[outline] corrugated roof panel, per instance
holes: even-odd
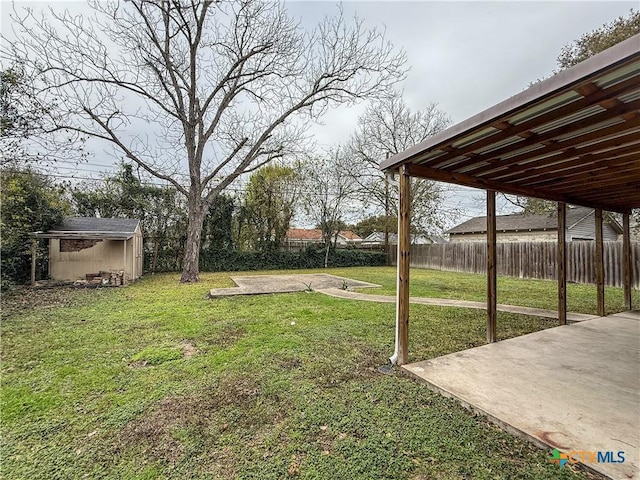
[[[447,167],[463,161],[467,161],[468,157],[462,156],[457,156],[457,157],[450,159],[447,160],[435,165],[436,168]]]
[[[491,166],[493,164],[491,163],[486,161],[482,161],[482,162],[475,163],[459,169],[454,168],[455,171],[461,173],[465,173],[475,169],[487,166]],[[494,168],[500,168],[498,169],[506,168],[506,166],[504,165],[492,163],[497,166]]]
[[[576,91],[569,91],[537,105],[531,108],[525,110],[507,119],[508,122],[515,125],[529,120],[533,118],[570,103],[582,97]]]
[[[631,132],[631,134],[636,133],[640,135],[640,128],[636,128],[634,129],[625,131],[600,137],[597,137],[589,141],[581,143],[579,147],[587,147],[591,145],[595,145],[610,140],[620,137],[628,137]],[[624,144],[636,144],[636,142],[630,142],[628,141]]]
[[[490,145],[484,148],[476,150],[475,152],[480,154],[487,153],[494,151],[505,146],[515,144],[524,140],[523,137],[517,136],[513,136],[501,141],[497,142]]]
[[[526,153],[533,152],[540,149],[545,148],[545,146],[538,143],[534,144],[515,150],[509,152],[504,154],[500,157],[503,161],[517,156]]]
[[[595,83],[599,88],[606,88],[626,80],[629,78],[640,75],[640,60],[639,60],[626,65],[625,66],[600,77]]]
[[[531,157],[533,162],[539,160],[557,155],[557,152],[549,152],[545,153],[542,153],[538,155]],[[545,148],[545,146],[540,144],[536,144],[531,147],[527,152],[534,152],[537,150],[541,150]],[[503,160],[507,160],[520,154],[513,153],[509,153],[502,157]]]
[[[545,124],[530,130],[538,135],[570,124],[574,122],[579,121],[605,111],[606,109],[598,105],[594,105],[590,107],[560,118],[554,121]]]
[[[640,99],[640,78],[639,81],[639,88],[635,91],[626,94],[618,97],[623,103],[629,103],[633,101],[638,100]]]
[[[602,129],[625,122],[622,118],[617,117],[592,125],[588,126],[578,130],[573,131],[569,133],[556,137],[556,140],[561,141],[566,140],[590,133],[595,132]],[[594,143],[601,142],[604,138],[598,138]]]
[[[495,128],[491,127],[487,127],[462,138],[453,143],[452,146],[456,148],[460,148],[465,146],[476,141],[497,133],[500,131]]]
[[[436,151],[429,152],[429,154],[424,156],[420,158],[420,163],[427,161],[435,160],[436,159],[446,154],[446,152],[442,150],[434,150]]]

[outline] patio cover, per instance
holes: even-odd
[[[566,273],[567,261],[565,243],[566,203],[595,208],[596,242],[597,310],[602,317],[605,313],[602,221],[603,210],[623,213],[623,242],[624,300],[626,309],[632,310],[631,284],[632,280],[629,216],[631,209],[640,208],[640,35],[636,35],[589,59],[532,86],[526,90],[382,162],[380,168],[386,171],[399,171],[398,277],[396,319],[396,350],[390,360],[400,366],[408,362],[409,338],[410,176],[420,177],[487,190],[487,343],[496,342],[497,283],[495,191],[558,201],[558,247],[557,251],[558,311],[560,324],[566,324]]]
[[[457,184],[625,213],[640,206],[640,35],[636,35],[603,52],[532,87],[382,162],[380,168],[384,170],[395,170],[404,165],[408,166],[408,175]]]
[[[538,84],[382,162],[380,169],[399,172],[398,265],[396,324],[396,349],[390,360],[401,365],[408,360],[410,224],[410,176],[487,189],[487,342],[496,342],[497,305],[496,226],[495,191],[544,199],[558,202],[558,233],[566,230],[566,203],[595,208],[596,238],[595,265],[598,315],[605,315],[605,300],[602,223],[604,210],[623,213],[623,244],[624,302],[627,309],[632,310],[632,255],[630,245],[630,211],[640,206],[640,35],[636,35]],[[558,234],[557,266],[559,323],[566,324],[566,238]]]

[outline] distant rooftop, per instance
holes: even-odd
[[[517,231],[530,230],[534,231],[557,230],[557,212],[545,214],[520,214],[501,215],[496,217],[496,230],[501,231]],[[471,219],[450,229],[444,233],[453,234],[480,233],[486,232],[487,221],[485,216],[479,216]],[[567,227],[570,228],[583,219],[594,212],[594,209],[583,207],[567,208]]]

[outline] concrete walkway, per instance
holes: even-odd
[[[395,296],[379,295],[373,295],[352,291],[353,288],[362,288],[381,287],[379,285],[344,277],[326,274],[295,274],[291,275],[258,275],[230,277],[238,287],[210,289],[209,298],[216,298],[240,295],[254,295],[280,293],[290,293],[310,290],[337,298],[353,300],[388,303],[395,303]],[[416,304],[477,309],[486,310],[486,303],[473,301],[418,297],[410,297],[410,303]],[[498,304],[498,311],[554,319],[558,318],[558,311],[526,307]],[[598,318],[597,316],[577,313],[567,313],[567,321],[578,322]]]
[[[403,366],[403,370],[444,395],[457,399],[464,405],[484,415],[508,431],[527,439],[544,448],[557,448],[564,452],[613,452],[609,462],[595,462],[585,455],[585,465],[613,479],[640,479],[640,312],[626,312],[606,317],[602,317],[568,326],[560,326],[522,336]],[[572,460],[579,460],[581,453],[572,455]]]
[[[332,288],[316,290],[320,293],[339,298],[355,300],[389,303],[395,303],[396,299],[394,296],[365,294],[363,293]],[[410,297],[410,303],[416,304],[477,309],[486,310],[486,302],[481,302],[451,299],[430,298],[422,297]],[[544,318],[557,319],[558,315],[557,311],[528,307],[498,304],[497,311],[535,316]],[[567,313],[567,321],[576,322],[600,318],[594,315],[575,313]]]

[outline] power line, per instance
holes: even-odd
[[[467,218],[474,218],[474,216],[465,214],[459,211],[470,207],[464,205],[459,201],[455,203],[447,200],[439,201],[439,205],[447,207],[438,209],[442,213],[446,213],[455,214],[460,217]],[[104,177],[100,178],[90,177],[78,175],[62,174],[58,174],[47,172],[38,172],[39,174],[54,178],[85,181],[92,182],[106,182],[110,180]],[[176,188],[171,182],[165,181],[161,183],[147,180],[139,180],[142,186],[150,186]],[[224,190],[236,193],[247,193],[248,189],[245,187],[228,187]],[[316,196],[320,196],[325,194],[306,190],[302,190],[297,193],[305,195]],[[23,172],[19,170],[8,170],[14,173],[19,173],[27,174],[27,172]],[[76,169],[80,171],[89,172],[91,170],[82,169]],[[329,195],[334,195],[336,192],[329,192]]]

